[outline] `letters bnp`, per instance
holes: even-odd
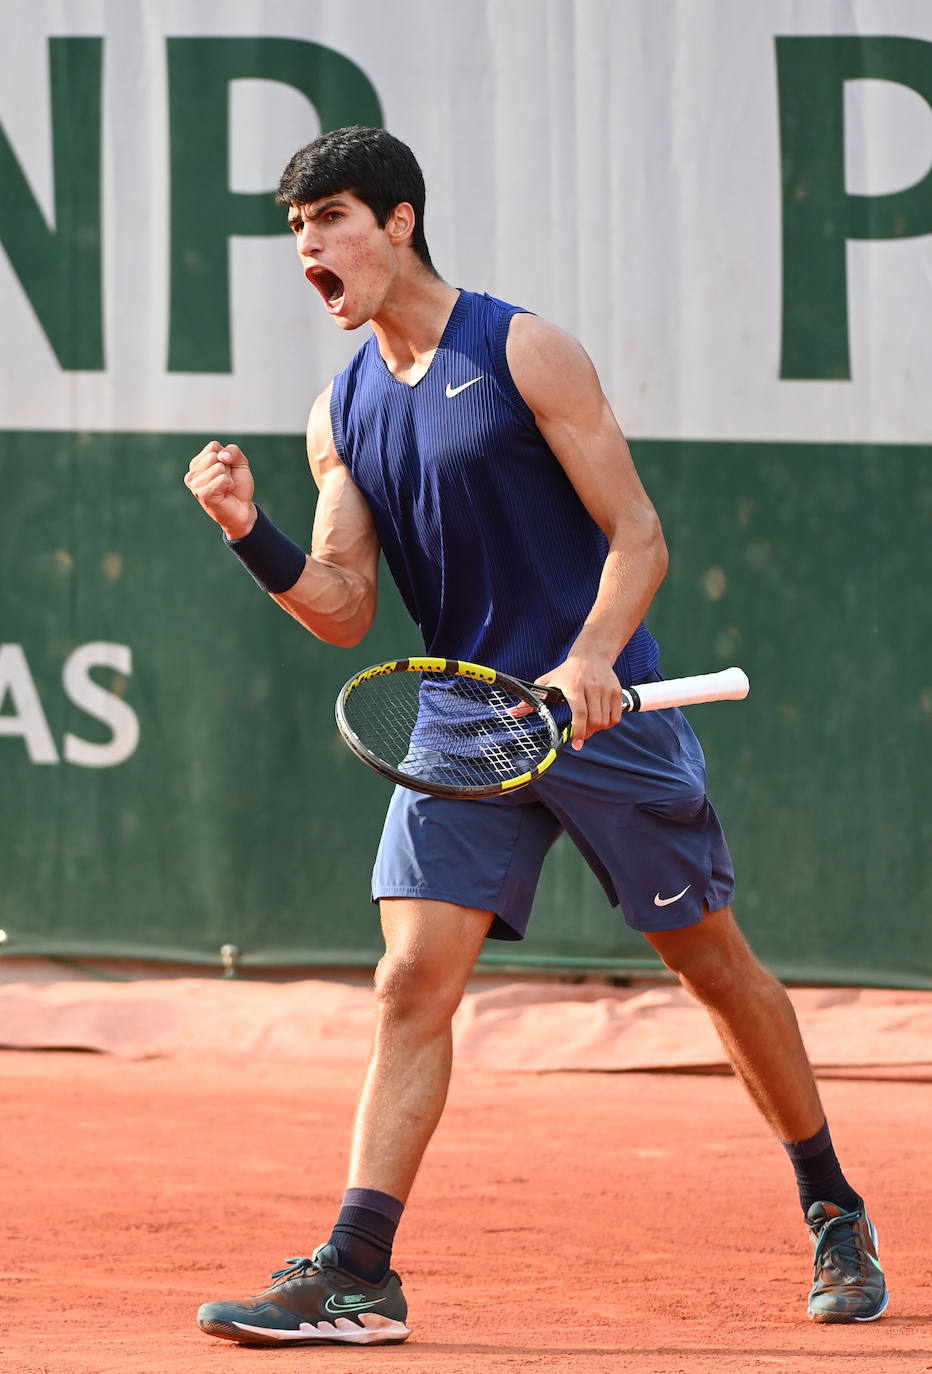
[[[779,35],[774,40],[780,155],[782,254],[781,378],[788,380],[850,380],[846,246],[849,241],[908,238],[932,233],[932,168],[912,186],[881,195],[853,195],[845,189],[844,83],[862,79],[888,80],[913,90],[932,108],[932,41],[891,35]],[[235,192],[229,185],[230,148],[229,85],[244,78],[278,81],[299,90],[315,107],[322,131],[348,124],[382,124],[381,102],[371,79],[348,55],[314,42],[283,37],[218,37],[165,38],[169,123],[169,305],[167,366],[170,373],[231,372],[229,254],[231,237],[288,233],[271,192]],[[102,197],[103,37],[63,36],[48,38],[54,210],[51,226],[33,194],[30,179],[3,127],[0,97],[0,241],[62,369],[100,371],[106,368]]]

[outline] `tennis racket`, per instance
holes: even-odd
[[[568,703],[559,688],[539,686],[480,665],[434,657],[415,657],[377,664],[362,671],[345,683],[335,704],[339,734],[355,754],[384,778],[428,795],[465,798],[493,797],[525,786],[548,770],[571,735]],[[719,672],[622,688],[623,713],[667,708],[718,700],[742,699],[749,693],[749,680],[741,669],[733,667]]]

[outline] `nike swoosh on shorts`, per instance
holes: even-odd
[[[677,901],[684,896],[690,888],[692,884],[688,884],[682,891],[674,896],[666,898],[661,898],[659,892],[655,895],[654,904],[659,907],[667,906]]]

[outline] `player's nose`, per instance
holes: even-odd
[[[320,251],[319,234],[315,233],[315,226],[305,223],[296,237],[296,245],[299,256],[303,259],[312,258]]]

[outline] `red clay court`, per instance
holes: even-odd
[[[10,1374],[155,1374],[288,1369],[443,1371],[544,1370],[662,1374],[772,1370],[793,1374],[932,1371],[929,1138],[932,1125],[930,993],[794,992],[813,1057],[823,1042],[833,1058],[840,1025],[867,1026],[875,1065],[850,1062],[868,1054],[851,1030],[848,1062],[823,1066],[822,1092],[846,1170],[870,1198],[893,1300],[886,1318],[866,1326],[815,1326],[804,1318],[810,1254],[788,1165],[733,1079],[717,1072],[701,1014],[677,990],[515,985],[479,989],[468,997],[458,1027],[458,1059],[450,1101],[401,1227],[395,1255],[411,1308],[412,1338],[402,1346],[352,1350],[332,1345],[277,1351],[253,1350],[205,1337],[193,1322],[200,1301],[256,1293],[273,1269],[325,1239],[342,1186],[348,1130],[362,1071],[369,994],[361,984],[181,981],[0,986],[0,1023],[6,1043],[86,1044],[110,1053],[11,1049],[0,1055],[3,1108],[3,1339],[0,1368]],[[520,1058],[523,1037],[527,1061],[662,1058],[665,1040],[681,1071],[494,1071],[494,1055]]]

